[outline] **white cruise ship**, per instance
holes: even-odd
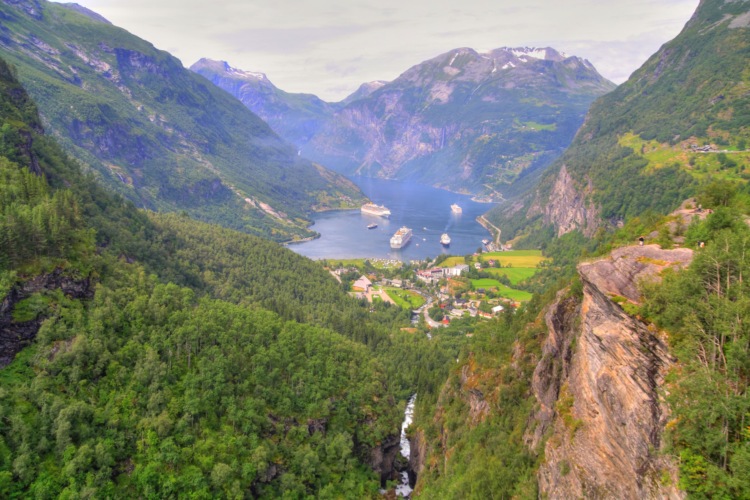
[[[450,245],[451,241],[451,240],[448,234],[447,233],[443,233],[441,236],[440,241],[441,244],[446,247]]]
[[[384,217],[386,218],[390,216],[391,214],[390,210],[386,207],[382,205],[378,205],[373,203],[365,203],[361,208],[362,213]]]
[[[410,240],[412,236],[412,229],[405,226],[403,226],[392,236],[390,240],[390,244],[391,248],[399,249],[405,246]]]
[[[462,209],[459,205],[454,203],[454,204],[451,205],[451,211],[456,214],[460,214],[462,213]]]

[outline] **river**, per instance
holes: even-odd
[[[389,219],[363,214],[358,210],[326,212],[315,216],[313,229],[321,234],[321,238],[289,246],[293,251],[314,259],[376,258],[393,259],[404,261],[433,258],[442,253],[464,255],[472,253],[482,246],[482,240],[491,238],[490,233],[476,221],[477,217],[487,212],[494,205],[472,201],[470,196],[453,193],[414,182],[355,177],[351,178],[373,202],[388,207],[392,213]],[[403,225],[413,229],[413,236],[409,244],[400,250],[390,249],[389,241],[394,232]],[[444,247],[439,243],[440,235],[446,231],[451,239],[450,247]],[[452,213],[450,206],[456,202],[462,209],[461,215]],[[366,229],[369,223],[375,223],[379,226],[374,229]]]

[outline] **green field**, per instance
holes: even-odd
[[[543,257],[541,251],[537,250],[515,250],[513,251],[493,252],[483,253],[480,257],[481,261],[495,260],[500,262],[504,266],[508,266],[524,268],[535,268],[542,262],[549,259]]]
[[[497,293],[506,298],[519,302],[524,302],[528,301],[532,298],[532,294],[526,291],[518,290],[508,287],[493,279],[485,278],[483,279],[471,280],[474,289],[482,288],[486,289],[490,289],[494,288],[497,289]]]
[[[398,288],[387,287],[383,289],[393,301],[403,309],[416,309],[420,307],[425,303],[425,299],[419,294],[415,292],[407,290],[403,290]]]
[[[330,267],[334,269],[338,267],[355,267],[361,270],[365,269],[365,261],[369,260],[374,269],[385,269],[402,266],[401,264],[395,265],[386,265],[383,261],[375,259],[368,259],[360,258],[358,259],[325,259]]]
[[[457,266],[455,265],[465,264],[465,258],[462,256],[451,256],[453,257],[449,257],[444,261],[440,264],[440,266],[445,268],[452,267]]]
[[[537,272],[537,268],[511,267],[509,268],[492,268],[484,269],[482,270],[496,276],[506,276],[510,281],[514,285],[532,276]]]

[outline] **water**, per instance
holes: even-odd
[[[404,420],[402,424],[400,438],[400,451],[401,455],[408,459],[410,456],[410,443],[406,434],[406,430],[412,422],[416,397],[418,395],[414,394],[409,400],[405,409]],[[401,482],[396,488],[396,496],[409,497],[413,490],[410,485],[408,473],[405,471],[401,473]]]
[[[315,217],[313,229],[322,235],[318,239],[288,246],[296,252],[314,259],[377,258],[394,259],[405,261],[433,258],[442,253],[461,255],[471,254],[482,246],[482,240],[491,238],[490,233],[476,221],[477,217],[488,211],[493,205],[471,201],[470,196],[452,193],[417,183],[357,177],[352,179],[373,202],[388,207],[392,213],[389,219],[363,214],[359,211],[339,211],[320,214]],[[405,225],[413,230],[412,239],[406,247],[396,250],[390,248],[389,241],[394,232]],[[445,248],[439,243],[440,235],[446,231],[451,239],[451,247]],[[449,206],[455,202],[464,209],[462,214],[453,214]],[[366,229],[371,222],[379,225],[374,229]]]

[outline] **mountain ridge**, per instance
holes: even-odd
[[[193,216],[282,241],[311,236],[309,215],[315,210],[356,207],[365,198],[351,182],[332,173],[323,177],[318,167],[298,155],[298,151],[278,137],[267,124],[231,97],[183,67],[175,57],[118,28],[68,6],[44,2],[2,2],[0,8],[5,20],[0,44],[18,70],[19,78],[37,103],[46,126],[66,149],[91,169],[106,185],[145,208],[173,211],[186,211]]]
[[[307,94],[287,94],[276,88],[270,91],[252,80],[233,79],[231,73],[218,62],[201,61],[190,67],[239,98],[252,110],[265,118],[280,134],[296,144],[303,154],[342,173],[417,180],[446,189],[498,198],[512,191],[511,185],[526,171],[538,171],[555,158],[573,137],[590,102],[597,96],[612,89],[615,85],[600,76],[588,61],[574,56],[569,57],[551,48],[505,48],[482,52],[469,48],[455,49],[413,66],[391,82],[369,82],[339,103],[318,103],[314,110]]]

